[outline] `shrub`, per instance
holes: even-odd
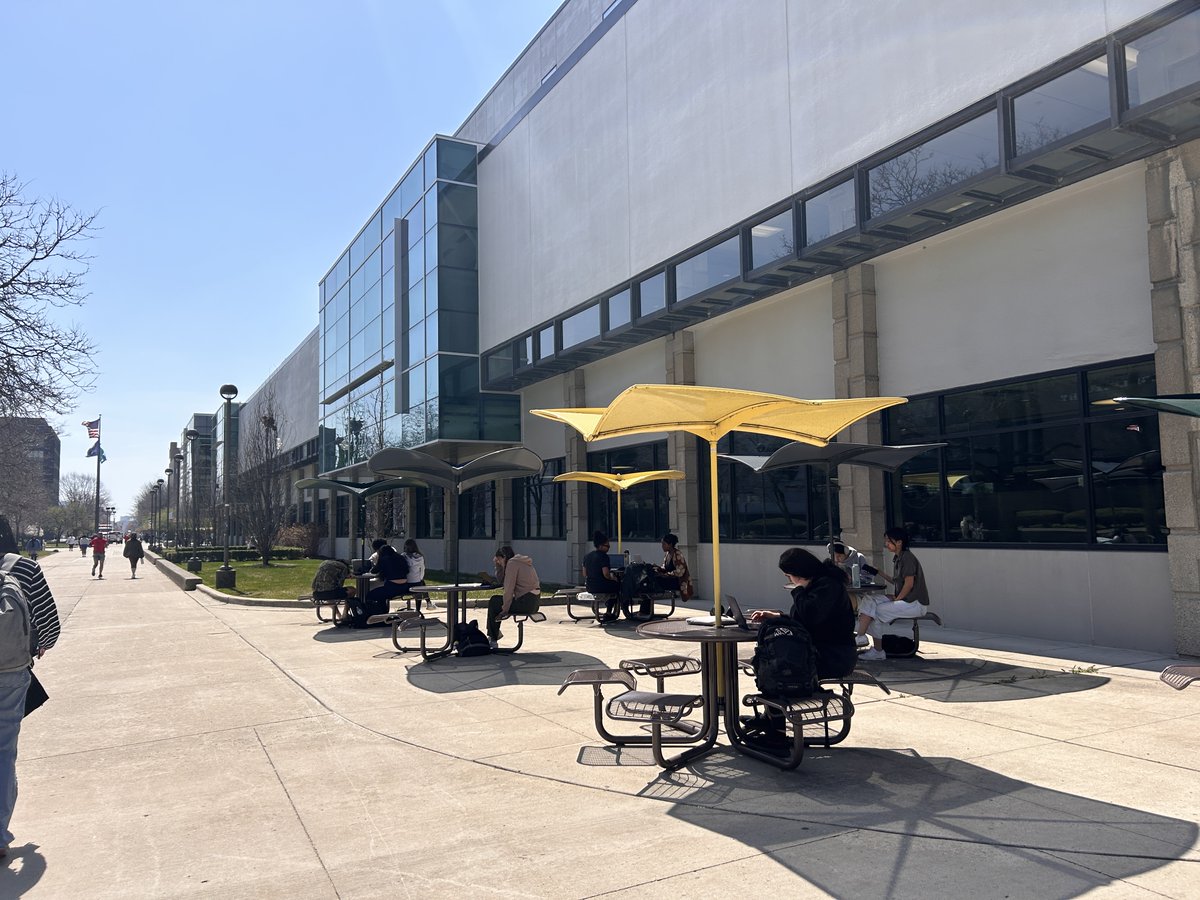
[[[325,536],[326,528],[315,523],[287,525],[281,529],[276,537],[280,544],[290,547],[300,548],[307,557],[316,557],[320,549],[320,539]]]

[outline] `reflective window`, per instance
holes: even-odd
[[[418,365],[405,372],[403,378],[403,394],[402,401],[404,410],[410,409],[415,405],[423,403],[426,398],[425,391],[425,365]]]
[[[349,311],[349,299],[350,291],[348,285],[343,285],[334,296],[327,309],[331,318],[335,319],[344,315]]]
[[[465,226],[474,228],[478,225],[476,188],[452,184],[439,184],[436,189],[438,208],[437,218],[440,223]]]
[[[426,337],[426,349],[428,354],[434,354],[439,348],[439,314],[435,312],[428,315],[425,321]]]
[[[437,177],[449,180],[474,184],[476,180],[476,149],[474,145],[451,141],[439,140],[437,144]]]
[[[632,321],[631,310],[631,291],[627,289],[605,299],[608,319],[608,328],[612,330],[628,324]]]
[[[400,196],[399,209],[405,214],[420,202],[424,192],[422,165],[418,162],[403,180],[399,188]],[[422,233],[418,230],[418,234]]]
[[[1015,154],[1020,155],[1028,153],[1110,118],[1110,103],[1107,58],[1101,57],[1015,98],[1013,102],[1015,129]]]
[[[381,269],[385,272],[394,267],[396,247],[398,240],[394,234],[389,234],[381,246],[382,255],[381,264]]]
[[[424,241],[417,241],[410,249],[407,255],[407,267],[408,281],[410,286],[415,284],[423,278],[425,273],[425,248]]]
[[[643,316],[666,308],[666,273],[659,273],[639,282],[639,315]]]
[[[805,228],[805,245],[813,245],[833,235],[854,227],[856,223],[856,211],[854,181],[850,180],[835,186],[804,202]]]
[[[889,443],[943,440],[947,448],[920,455],[889,478],[889,520],[900,521],[919,539],[951,543],[1050,544],[1165,544],[1162,475],[1156,414],[1079,403],[1084,383],[1090,399],[1106,399],[1127,385],[1142,393],[1155,393],[1153,360],[1140,361],[923,398],[884,413],[884,429]],[[947,433],[937,434],[937,415],[930,405],[941,401]],[[965,425],[958,419],[970,415],[972,420]]]
[[[517,340],[514,344],[515,364],[517,368],[529,365],[534,362],[534,340],[533,335],[528,335]]]
[[[751,240],[751,268],[757,268],[790,255],[796,250],[792,210],[789,209],[765,221],[752,226],[750,230]]]
[[[599,304],[594,304],[562,320],[562,345],[565,349],[595,338],[600,335],[600,325]]]
[[[488,381],[510,377],[514,372],[513,344],[503,345],[494,352],[486,356],[484,361],[486,377]]]
[[[478,309],[478,275],[477,271],[443,267],[435,273],[437,285],[437,304],[439,309],[463,312],[476,313]]]
[[[462,493],[459,499],[459,538],[482,539],[495,537],[495,482],[488,482],[476,486]]]
[[[616,540],[616,520],[617,502],[621,504],[623,541],[656,541],[670,529],[668,482],[654,481],[644,483],[620,492],[614,492],[595,484],[587,484],[588,534],[600,529]],[[601,472],[630,472],[669,469],[666,440],[620,448],[609,451],[587,454],[587,470]]]
[[[426,354],[424,319],[416,323],[407,330],[405,361],[410,365],[414,364],[424,359]]]
[[[1019,425],[1079,414],[1079,381],[1075,373],[1022,382],[992,386],[972,391],[956,392],[945,397],[946,433],[958,433]]]
[[[425,314],[425,282],[421,281],[407,291],[405,295],[405,305],[402,318],[403,325],[407,327],[424,318]]]
[[[432,190],[425,194],[423,206],[426,232],[427,231],[433,230],[438,222],[437,209],[437,192]]]
[[[458,311],[442,309],[437,314],[440,324],[440,345],[437,350],[464,353],[478,353],[478,317],[474,311]]]
[[[555,353],[555,338],[553,326],[548,326],[540,331],[538,338],[538,358],[541,359],[552,357]]]
[[[481,398],[482,414],[480,439],[516,442],[521,441],[521,408],[520,397],[516,395],[494,394],[482,394]]]
[[[741,277],[740,237],[735,236],[718,245],[702,252],[676,265],[676,298],[680,301],[700,294],[719,284]]]
[[[513,526],[515,539],[563,539],[565,535],[565,502],[564,483],[554,483],[553,478],[565,471],[565,458],[545,460],[542,473],[513,481]]]
[[[874,217],[952,188],[979,173],[997,166],[999,153],[996,111],[992,110],[869,170],[870,215]]]
[[[1162,97],[1174,91],[1200,81],[1200,10],[1190,13],[1144,36],[1129,42],[1125,47],[1129,106],[1133,107]]]
[[[436,265],[449,266],[464,269],[478,269],[478,238],[476,229],[443,224],[439,224],[438,228],[430,232],[427,241],[427,262],[430,256],[430,244],[436,254]],[[437,234],[437,241],[432,240],[433,234]]]

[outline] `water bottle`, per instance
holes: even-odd
[[[860,565],[856,563],[851,566],[851,583],[853,587],[857,588],[861,586],[861,578]]]

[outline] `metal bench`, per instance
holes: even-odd
[[[439,618],[423,616],[420,612],[406,609],[385,614],[380,614],[369,617],[367,621],[368,625],[388,624],[392,626],[391,637],[394,647],[401,652],[421,649],[416,646],[402,646],[399,642],[399,634],[403,631],[423,631],[429,627],[435,625],[445,627],[444,621]]]
[[[913,617],[898,617],[891,622],[882,625],[883,635],[894,634],[900,637],[908,637],[906,630],[907,626],[911,625],[911,639],[913,643],[913,649],[908,652],[887,652],[888,658],[911,658],[917,655],[920,645],[920,638],[919,621],[930,621],[940,627],[944,624],[936,613],[925,611],[922,615]],[[897,625],[896,630],[888,631]]]
[[[655,678],[658,692],[664,691],[664,678],[675,676],[700,673],[702,668],[699,660],[693,657],[678,655],[669,655],[659,657],[622,660],[619,664],[620,668],[635,674]]]
[[[553,599],[566,599],[566,614],[574,621],[581,621],[591,619],[600,620],[602,616],[601,611],[602,606],[606,607],[611,603],[617,607],[618,596],[616,593],[608,594],[594,595],[582,590],[568,589],[556,593]],[[583,604],[590,611],[583,614],[577,614],[574,610],[574,606]],[[592,598],[588,600],[580,600],[580,597]]]
[[[604,740],[617,746],[634,745],[644,746],[652,744],[653,736],[644,732],[636,734],[615,734],[606,728],[605,715],[616,721],[632,721],[667,727],[679,733],[661,737],[661,743],[670,745],[693,743],[704,730],[703,726],[683,719],[687,714],[703,705],[703,698],[697,694],[678,694],[638,691],[636,676],[626,669],[596,668],[576,670],[567,675],[558,692],[561,696],[568,686],[591,685],[594,695],[594,719],[597,731]],[[626,690],[605,702],[603,688],[612,685],[623,686]]]
[[[1177,690],[1183,690],[1195,681],[1200,680],[1200,666],[1172,665],[1163,670],[1160,676],[1160,680]]]
[[[298,601],[310,601],[314,606],[318,622],[330,622],[337,625],[345,615],[346,598],[318,600],[310,593],[298,596]],[[325,607],[329,607],[328,619],[324,613]]]
[[[511,647],[493,649],[493,653],[511,654],[519,650],[523,643],[524,633],[524,626],[527,621],[536,622],[542,622],[546,620],[546,616],[541,610],[530,613],[516,613],[501,617],[499,621],[510,621],[516,623],[518,637],[515,645]]]
[[[857,670],[843,677],[822,679],[819,683],[820,690],[809,698],[768,698],[756,692],[743,697],[743,705],[755,710],[751,725],[764,725],[777,721],[781,727],[774,735],[766,728],[758,740],[752,733],[747,735],[744,748],[749,754],[786,770],[794,769],[801,764],[805,747],[817,745],[828,747],[843,741],[850,732],[854,710],[852,695],[855,684],[881,688],[886,695],[891,693],[888,687],[868,672]],[[753,673],[748,660],[739,660],[739,668]],[[805,735],[805,727],[822,729],[818,735]]]

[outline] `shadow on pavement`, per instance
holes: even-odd
[[[1110,678],[1088,672],[1059,669],[1037,669],[1024,666],[972,658],[926,660],[919,658],[893,659],[859,666],[877,677],[893,690],[942,702],[985,702],[1018,700],[1096,689],[1107,683]]]
[[[435,693],[451,693],[493,688],[509,685],[547,685],[558,687],[570,672],[579,668],[592,668],[605,665],[601,661],[590,655],[568,652],[519,652],[515,654],[495,654],[462,658],[450,656],[434,661],[425,661],[407,668],[408,682],[418,688]]]
[[[1198,833],[1198,824],[1028,784],[950,757],[924,759],[912,752],[846,748],[812,749],[796,773],[776,773],[746,758],[715,755],[691,769],[660,775],[641,795],[676,801],[672,816],[718,832],[757,849],[830,895],[871,898],[967,895],[975,897],[1072,897],[1152,870],[1189,855]]]
[[[6,857],[0,860],[0,897],[20,897],[29,891],[41,880],[46,870],[46,862],[37,844],[29,843],[21,846],[11,846]]]

